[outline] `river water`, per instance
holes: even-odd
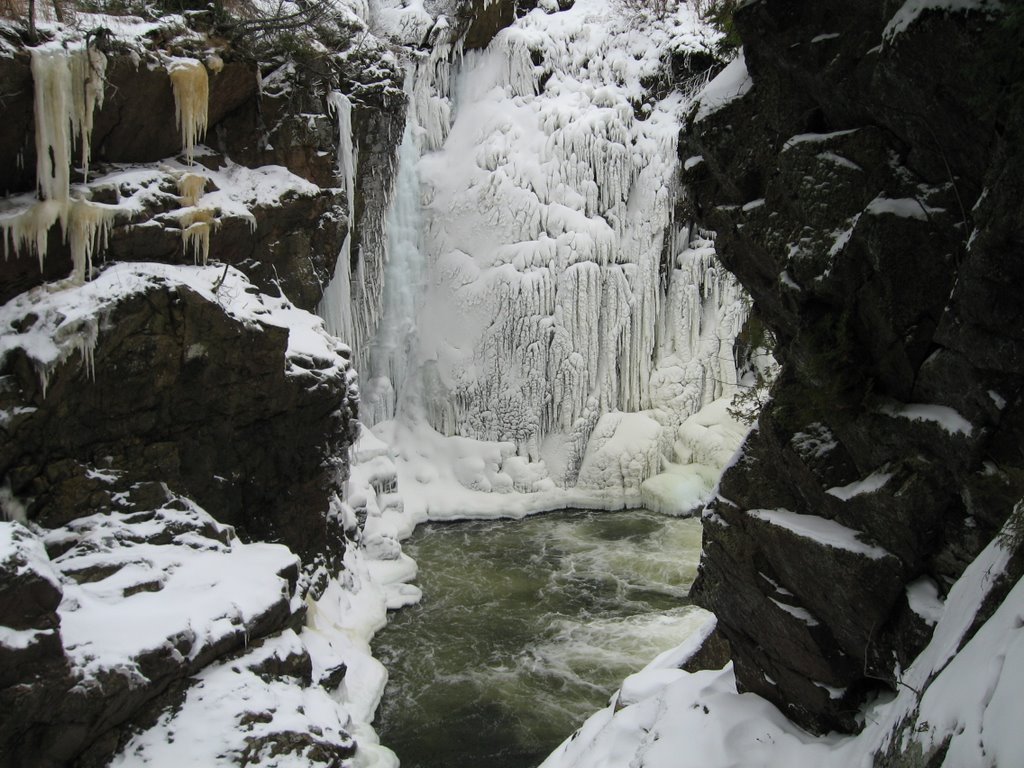
[[[638,510],[623,512],[557,512],[516,521],[475,521],[421,526],[402,548],[418,562],[422,602],[393,614],[389,624],[374,640],[374,654],[388,667],[390,679],[375,725],[383,743],[395,750],[403,768],[534,768],[593,712],[604,706],[623,678],[668,648],[676,646],[709,615],[688,603],[687,593],[700,558],[700,520],[673,518]]]

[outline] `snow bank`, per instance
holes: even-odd
[[[298,569],[298,558],[281,544],[244,544],[231,538],[230,528],[218,524],[203,510],[182,498],[175,505],[139,515],[95,515],[78,519],[45,535],[48,545],[73,545],[53,561],[56,568],[66,574],[97,568],[114,570],[113,574],[98,581],[64,579],[64,597],[58,610],[65,649],[74,667],[89,678],[105,670],[131,670],[145,653],[163,648],[174,637],[188,659],[193,658],[271,610],[291,594],[283,574]],[[167,530],[175,532],[171,545],[148,542]],[[215,535],[201,537],[196,531],[213,530]]]
[[[299,739],[295,734],[305,734],[307,749],[315,755],[315,747],[322,743],[329,751],[341,746],[356,747],[346,730],[352,723],[347,714],[320,686],[299,684],[298,680],[269,678],[259,673],[262,664],[276,666],[304,652],[303,644],[292,630],[288,630],[238,659],[213,665],[201,672],[186,693],[180,708],[164,712],[153,727],[135,735],[110,763],[112,767],[191,765],[211,768],[238,765],[243,758],[245,766],[302,767],[325,764],[306,753],[280,749],[275,753],[275,740]]]

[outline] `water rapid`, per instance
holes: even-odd
[[[374,641],[374,654],[389,668],[390,680],[376,723],[382,741],[397,752],[403,768],[527,768],[535,766],[595,710],[605,705],[620,681],[662,651],[679,644],[708,614],[688,603],[687,594],[699,560],[701,531],[698,520],[671,518],[644,511],[612,513],[566,512],[522,520],[434,524],[421,527],[403,547],[419,564],[423,602],[395,613]]]

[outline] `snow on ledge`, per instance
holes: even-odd
[[[955,410],[950,407],[932,404],[903,404],[883,406],[879,411],[888,416],[905,418],[914,421],[926,421],[935,423],[951,435],[962,434],[966,437],[970,437],[973,432],[973,425]]]
[[[199,267],[144,263],[115,263],[90,282],[76,286],[63,283],[45,284],[19,295],[0,308],[0,362],[15,349],[22,349],[35,366],[45,390],[49,374],[76,350],[80,352],[86,365],[91,368],[92,354],[103,319],[120,301],[160,286],[186,286],[204,299],[221,307],[226,314],[249,327],[276,326],[288,330],[287,358],[309,358],[324,366],[320,373],[340,372],[349,370],[347,347],[325,332],[321,318],[293,306],[286,297],[272,297],[259,293],[240,270],[222,265]],[[39,318],[22,332],[18,330],[22,319],[32,314]],[[288,374],[305,375],[306,369],[286,362]]]
[[[743,96],[749,91],[753,84],[746,66],[744,53],[742,49],[737,57],[718,74],[704,89],[699,98],[700,105],[695,118],[695,122],[700,122],[733,101]]]
[[[881,547],[865,543],[858,538],[860,532],[842,525],[832,520],[812,515],[799,514],[783,509],[755,509],[748,512],[750,516],[814,541],[824,546],[847,551],[874,559],[883,559],[891,554]]]
[[[892,478],[893,474],[877,471],[867,477],[844,486],[826,489],[826,493],[839,499],[845,501],[860,495],[872,493],[882,488]]]
[[[1004,5],[998,0],[906,0],[886,26],[883,32],[883,39],[891,41],[906,30],[926,11],[943,11],[947,13],[976,11],[989,12],[1000,8]]]

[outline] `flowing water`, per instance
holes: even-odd
[[[663,651],[678,644],[709,615],[690,604],[686,596],[700,556],[700,520],[672,518],[645,511],[552,513],[519,521],[477,521],[423,526],[402,546],[418,563],[423,602],[395,613],[374,641],[374,654],[389,668],[390,680],[375,725],[383,743],[395,750],[403,768],[530,768],[537,765],[593,712],[604,706],[623,678]]]

